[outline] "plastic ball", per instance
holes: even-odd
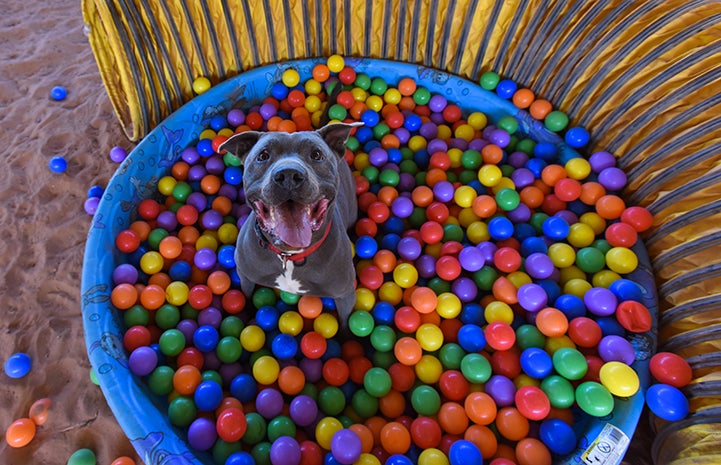
[[[640,387],[640,382],[637,373],[629,366],[620,362],[612,361],[604,364],[599,373],[601,384],[608,389],[611,394],[620,397],[630,397],[636,393]]]
[[[32,366],[32,360],[28,354],[19,352],[12,355],[7,359],[4,365],[4,372],[8,377],[16,379],[21,378],[28,374]]]
[[[558,374],[569,380],[579,380],[585,376],[588,370],[588,365],[586,359],[581,352],[573,348],[565,347],[559,349],[554,352],[552,357],[553,367]]]
[[[483,458],[481,452],[473,442],[466,440],[457,440],[451,446],[449,452],[450,465],[468,465],[479,464],[483,462]]]
[[[649,366],[652,376],[661,383],[667,384],[677,388],[682,388],[689,384],[693,378],[691,367],[685,359],[676,354],[668,352],[659,352],[651,357]]]
[[[358,435],[353,431],[349,429],[341,429],[334,434],[331,440],[331,452],[336,460],[341,464],[348,465],[355,463],[359,458],[362,452],[362,442]]]
[[[550,355],[548,353],[541,349],[531,347],[522,351],[520,361],[522,370],[528,375],[539,380],[547,376],[552,372],[554,365]]]
[[[210,81],[207,77],[200,76],[193,81],[192,86],[194,92],[199,95],[209,90],[212,85]]]
[[[6,430],[5,437],[8,445],[14,448],[20,448],[25,446],[30,443],[35,436],[36,432],[36,423],[28,418],[21,418],[11,423]]]
[[[67,465],[96,465],[96,457],[95,453],[91,450],[86,448],[81,449],[77,450],[70,456],[68,460]]]
[[[685,395],[677,388],[668,384],[659,383],[649,387],[646,392],[646,403],[653,414],[666,421],[678,421],[683,419],[689,414],[689,402]]]
[[[596,417],[603,417],[609,414],[613,411],[614,401],[610,392],[602,385],[596,382],[590,381],[586,381],[577,386],[575,394],[576,401],[581,410],[590,415]]]
[[[62,101],[66,99],[67,95],[67,90],[65,87],[61,86],[54,86],[51,90],[50,95],[53,100],[58,101]]]
[[[64,157],[60,156],[54,156],[48,161],[48,166],[50,170],[56,173],[62,173],[66,171],[68,164]]]
[[[240,440],[247,430],[247,422],[246,417],[243,411],[237,408],[227,408],[220,413],[217,417],[216,424],[217,433],[220,438],[227,442],[234,442]]]

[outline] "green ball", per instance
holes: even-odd
[[[341,390],[341,389],[335,386],[327,386],[320,391],[318,395],[318,400],[317,400],[319,409],[327,415],[335,416],[341,413],[344,409],[346,405],[346,401],[345,396]]]
[[[520,202],[520,196],[518,192],[514,189],[510,188],[503,188],[496,193],[495,198],[497,204],[499,208],[505,211],[509,211],[513,210],[519,206]]]
[[[352,313],[348,321],[348,326],[353,334],[359,337],[364,337],[370,335],[374,328],[374,321],[373,317],[369,312],[360,310],[362,311],[356,311]]]
[[[125,325],[129,328],[133,326],[147,326],[150,320],[150,316],[149,311],[142,306],[138,304],[133,306],[127,310],[123,312],[123,318]]]
[[[480,290],[487,291],[491,290],[494,282],[498,278],[498,274],[496,270],[492,267],[488,265],[485,265],[479,270],[473,273],[473,280],[476,285]]]
[[[358,73],[354,82],[354,85],[366,91],[370,88],[371,84],[371,79],[367,74],[363,73]]]
[[[489,71],[482,74],[479,82],[481,87],[486,90],[493,91],[497,86],[500,81],[500,76],[496,73],[492,71]]]
[[[370,341],[371,345],[375,350],[383,352],[393,351],[396,340],[396,336],[395,332],[391,327],[384,325],[379,325],[374,328],[370,336]]]
[[[168,366],[163,365],[155,368],[148,378],[148,384],[150,389],[154,394],[162,396],[170,394],[174,389],[173,382],[174,370]]]
[[[333,104],[328,110],[328,116],[330,119],[342,121],[347,117],[347,112],[346,108],[339,104]]]
[[[594,247],[585,247],[577,250],[575,263],[581,270],[587,273],[595,273],[602,270],[605,266],[605,256],[602,251]]]
[[[451,282],[446,281],[439,277],[433,277],[428,282],[428,287],[433,290],[436,295],[439,295],[447,292],[451,292]]]
[[[68,460],[67,465],[96,465],[96,458],[95,454],[92,450],[85,448],[76,451],[70,456]]]
[[[415,161],[411,160],[407,160],[403,159],[399,164],[400,172],[410,174],[415,176],[418,173],[419,169]]]
[[[361,174],[368,180],[370,184],[375,184],[378,182],[379,174],[379,169],[374,166],[367,166],[362,170]]]
[[[382,95],[388,90],[388,85],[385,80],[379,77],[375,77],[377,78],[372,79],[370,89],[372,94],[378,95]]]
[[[388,370],[392,365],[398,361],[395,356],[393,351],[381,352],[383,351],[376,351],[371,358],[374,366],[382,368]]]
[[[373,367],[364,374],[363,385],[366,391],[371,395],[378,398],[385,396],[391,389],[392,380],[390,374],[385,369],[377,367]]]
[[[242,440],[245,444],[252,445],[258,444],[265,438],[267,429],[267,424],[264,418],[256,412],[251,412],[246,414],[247,429],[242,438]]]
[[[253,458],[256,465],[270,465],[272,464],[270,456],[271,443],[266,441],[267,442],[261,442],[255,445],[251,450],[251,454]]]
[[[315,384],[310,383],[306,383],[301,391],[298,395],[305,395],[310,397],[314,400],[317,401],[319,393],[318,394],[318,389],[315,385]]]
[[[597,239],[592,243],[592,247],[593,247],[601,251],[604,255],[605,256],[612,248],[612,247],[606,239]]]
[[[547,129],[554,132],[559,132],[566,128],[569,122],[568,116],[564,113],[557,110],[553,110],[547,115],[544,120],[544,124]]]
[[[433,388],[427,385],[420,385],[413,389],[411,396],[411,404],[413,408],[419,415],[426,416],[432,416],[436,414],[440,408],[441,400],[439,393]]]
[[[408,219],[410,223],[413,228],[417,229],[427,221],[425,209],[421,207],[414,207],[413,211]]]
[[[452,171],[447,171],[446,174],[448,183],[449,182],[454,183],[458,181],[458,177],[456,173]]]
[[[223,161],[225,166],[233,166],[238,167],[242,165],[242,162],[241,158],[229,152],[226,152],[223,157]]]
[[[455,343],[446,343],[441,348],[439,354],[439,359],[443,367],[447,370],[457,370],[460,368],[462,359],[466,354],[465,350],[459,345]]]
[[[377,125],[373,127],[373,134],[375,139],[378,140],[382,139],[384,136],[388,135],[391,131],[389,126],[385,123],[382,122],[377,124]]]
[[[492,373],[492,369],[489,361],[483,356],[477,353],[470,353],[463,357],[461,364],[461,372],[468,381],[472,383],[485,383],[490,377]]]
[[[260,308],[264,306],[273,306],[276,304],[277,300],[275,292],[271,289],[262,287],[256,289],[253,294],[252,299],[253,304],[256,308]]]
[[[509,179],[515,170],[516,169],[512,166],[507,164],[504,164],[500,166],[500,167],[502,174],[505,177],[509,177]]]
[[[296,433],[296,425],[290,417],[283,415],[279,415],[268,422],[267,431],[268,438],[270,441],[274,441],[280,437],[283,436],[295,437]]]
[[[539,212],[532,214],[529,224],[534,227],[535,231],[539,234],[543,232],[543,224],[548,217],[550,216],[545,213]]]
[[[218,359],[222,362],[227,364],[236,362],[240,357],[242,353],[242,346],[239,339],[236,337],[230,336],[226,336],[220,339],[216,347],[216,352]]]
[[[289,305],[296,305],[300,299],[301,296],[298,294],[280,290],[280,297],[283,302]]]
[[[575,398],[575,391],[573,385],[565,378],[555,374],[547,377],[542,381],[540,387],[548,397],[552,407],[559,408],[569,408],[574,404]]]
[[[513,116],[503,116],[498,122],[496,126],[499,128],[504,130],[510,134],[514,134],[518,130],[519,124],[517,119]]]
[[[176,183],[172,191],[172,196],[179,202],[184,203],[187,199],[189,195],[193,192],[192,187],[187,183],[183,181]]]
[[[587,381],[578,385],[575,392],[575,398],[576,402],[581,409],[588,414],[595,417],[603,417],[608,415],[613,411],[614,405],[614,400],[612,395],[602,384],[592,381]]]
[[[171,401],[168,407],[168,416],[169,420],[172,425],[181,427],[190,425],[196,418],[197,410],[195,403],[191,398],[180,396]]]
[[[238,441],[230,443],[218,438],[213,446],[211,450],[213,459],[216,463],[225,464],[229,456],[237,452],[242,451],[242,443]]]
[[[356,423],[355,421],[346,415],[340,415],[336,417],[339,420],[343,426],[343,428],[347,429],[351,426]]]
[[[467,169],[462,171],[458,177],[458,181],[463,185],[469,185],[469,184],[477,179],[477,170],[476,170]]]
[[[165,238],[169,236],[169,232],[162,228],[154,228],[148,235],[148,243],[153,250],[158,250],[160,241]]]
[[[186,342],[184,334],[180,330],[174,329],[168,329],[162,333],[159,339],[159,344],[160,350],[164,355],[172,357],[179,355],[185,347]]]
[[[356,414],[365,420],[377,414],[378,408],[378,399],[363,389],[358,389],[353,395],[351,399],[351,405]]]
[[[155,320],[156,324],[159,328],[164,330],[171,329],[176,327],[180,320],[180,311],[176,306],[166,303],[156,310],[155,315]]]
[[[519,347],[522,351],[529,348],[543,348],[546,340],[546,338],[535,325],[528,324],[520,325],[516,330],[516,340]]]
[[[353,152],[354,152],[358,151],[360,147],[360,143],[358,139],[354,136],[350,136],[346,142],[346,147]]]
[[[414,91],[413,98],[414,102],[418,105],[426,105],[430,101],[431,95],[430,91],[423,87],[417,87],[415,93]]]
[[[400,177],[399,173],[394,170],[390,169],[384,169],[379,176],[379,181],[382,186],[397,186],[400,181]]]
[[[585,376],[588,370],[588,364],[586,359],[582,353],[576,349],[568,347],[564,347],[555,351],[552,357],[553,367],[558,374],[569,380],[580,380]]]
[[[91,367],[89,374],[90,379],[93,384],[97,386],[99,386],[99,381],[97,377],[97,374],[94,368]]]
[[[201,375],[201,380],[204,381],[211,381],[217,384],[222,385],[223,381],[221,376],[218,371],[212,370],[205,370]]]
[[[476,170],[482,166],[483,162],[482,157],[479,151],[473,149],[465,150],[461,156],[461,163],[464,168],[471,170]]]
[[[181,319],[188,319],[197,320],[198,314],[200,313],[199,310],[194,309],[188,302],[181,307]]]
[[[524,153],[528,155],[533,155],[536,143],[533,139],[524,138],[519,141],[516,146],[516,150]]]
[[[415,174],[414,178],[417,186],[426,185],[427,183],[427,172],[425,171],[419,171],[419,172]]]
[[[233,315],[227,315],[222,321],[220,327],[220,336],[227,336],[239,338],[240,335],[245,326],[241,319]]]
[[[451,241],[462,242],[464,239],[464,232],[462,228],[458,225],[454,224],[448,224],[442,227],[444,232],[442,241],[445,242]]]

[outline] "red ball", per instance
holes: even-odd
[[[349,377],[351,381],[357,384],[363,384],[364,378],[367,371],[373,368],[373,364],[369,359],[364,356],[357,356],[348,361],[349,373]]]
[[[139,247],[140,243],[140,238],[138,234],[134,231],[129,229],[120,232],[115,239],[115,244],[118,250],[124,253],[131,253],[135,251]]]
[[[571,178],[563,178],[558,181],[554,187],[554,193],[559,200],[563,202],[570,202],[579,198],[582,192],[582,185],[578,180]]]
[[[693,375],[691,367],[685,359],[676,354],[668,352],[659,352],[651,358],[649,367],[652,375],[659,382],[673,386],[677,388],[682,388],[689,384],[693,379]]]
[[[314,441],[307,440],[300,443],[300,447],[301,459],[298,465],[317,465],[323,463],[324,454],[320,446]]]
[[[462,373],[456,370],[446,370],[441,375],[438,381],[439,387],[443,396],[450,400],[459,402],[464,400],[470,391],[470,384]]]
[[[195,224],[198,220],[199,214],[197,209],[191,205],[185,205],[182,206],[177,210],[176,215],[177,220],[181,225],[186,226],[191,226]]]
[[[397,329],[405,333],[413,333],[417,330],[421,323],[421,314],[411,306],[404,306],[397,309],[394,316],[394,323]]]
[[[355,70],[351,67],[346,66],[339,72],[338,77],[339,81],[343,84],[348,85],[353,84],[356,78],[356,74]]]
[[[497,351],[504,351],[512,348],[516,340],[516,334],[513,328],[508,323],[497,321],[488,324],[484,331],[487,342],[490,347]]]
[[[375,201],[368,206],[367,214],[370,219],[377,223],[384,223],[389,218],[390,214],[390,210],[388,206],[384,203],[379,201]]]
[[[421,416],[412,421],[410,427],[410,431],[413,443],[422,449],[435,448],[440,444],[442,437],[442,431],[438,422],[431,418]]]
[[[491,356],[490,359],[491,366],[494,373],[505,376],[511,379],[516,378],[522,371],[520,363],[520,355],[517,348],[513,348],[508,350],[494,352]]]
[[[361,218],[356,222],[355,231],[357,236],[365,236],[363,235],[374,237],[378,234],[378,226],[376,222],[369,218]]]
[[[515,403],[517,408],[522,415],[530,420],[540,421],[547,417],[550,412],[551,407],[550,400],[543,390],[536,386],[523,386],[516,391],[515,396]]]
[[[604,360],[598,356],[594,355],[587,355],[585,356],[588,367],[588,370],[586,374],[582,379],[582,381],[591,381],[600,382],[600,371],[601,367],[605,364]]]
[[[462,271],[462,268],[459,261],[454,256],[447,255],[439,258],[436,262],[436,274],[441,278],[447,281],[452,281],[459,277]]]
[[[319,359],[325,354],[327,347],[327,340],[319,333],[314,331],[310,331],[301,338],[300,347],[304,356],[310,359]]]
[[[137,325],[129,328],[123,336],[123,344],[126,350],[130,352],[139,347],[148,346],[151,344],[151,334],[147,327]]]
[[[445,121],[452,124],[459,120],[462,116],[461,108],[457,105],[453,104],[449,104],[443,109],[442,114]]]
[[[152,220],[156,218],[161,211],[161,207],[159,203],[152,199],[145,199],[139,203],[138,208],[138,212],[143,219],[148,220]]]
[[[443,223],[449,218],[450,214],[448,207],[444,203],[438,202],[432,202],[426,209],[426,216],[429,221],[433,221],[439,223]]]
[[[369,265],[362,269],[358,274],[358,278],[362,286],[368,289],[372,290],[376,290],[380,288],[384,281],[384,277],[383,273],[380,269],[373,265]]]
[[[601,328],[593,319],[586,317],[576,317],[571,320],[568,325],[568,337],[578,346],[584,348],[589,348],[596,347],[602,338],[603,336]]]
[[[620,324],[628,331],[636,333],[643,333],[651,330],[653,324],[653,320],[650,312],[647,307],[639,302],[633,301],[625,301],[618,304],[615,315]]]
[[[510,247],[500,247],[494,254],[494,259],[493,259],[495,266],[498,270],[506,273],[510,273],[516,271],[520,268],[522,261],[520,253],[516,250]]]
[[[434,244],[439,243],[442,239],[444,234],[443,227],[438,222],[432,221],[426,221],[420,228],[420,232],[422,240],[427,244]]]
[[[216,423],[216,429],[219,437],[227,442],[235,442],[240,440],[245,433],[247,428],[247,423],[245,415],[243,411],[235,407],[231,407],[224,410],[218,415]]]
[[[653,223],[653,216],[646,208],[638,206],[633,206],[625,209],[621,215],[621,221],[632,226],[638,232],[643,232],[649,229]]]
[[[350,370],[346,362],[339,358],[331,358],[324,363],[322,370],[323,377],[329,385],[338,387],[343,385],[349,378],[350,374]]]
[[[199,284],[194,286],[189,290],[188,297],[188,302],[192,308],[198,310],[202,310],[208,307],[212,304],[213,294],[209,287],[205,285]]]
[[[194,347],[187,347],[181,351],[177,358],[177,367],[188,365],[194,366],[200,370],[203,366],[205,362],[204,356],[201,351]]]
[[[631,225],[620,221],[619,223],[615,223],[608,226],[605,232],[605,237],[611,246],[616,247],[625,247],[630,248],[638,241],[638,231]]]
[[[415,383],[415,373],[413,368],[398,362],[397,362],[389,367],[388,372],[391,377],[392,388],[397,391],[402,392],[406,392],[412,389]]]

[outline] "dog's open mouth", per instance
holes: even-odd
[[[327,213],[330,200],[325,197],[311,204],[304,204],[293,200],[289,200],[280,204],[269,206],[258,199],[254,204],[260,228],[271,236],[273,240],[278,240],[292,248],[306,248],[311,245],[313,231],[317,231],[323,224]]]

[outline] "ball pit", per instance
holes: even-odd
[[[478,463],[512,444],[519,463],[550,463],[552,451],[557,463],[574,463],[610,423],[630,437],[643,407],[642,392],[631,393],[630,385],[649,386],[647,351],[654,347],[653,327],[636,326],[635,312],[655,320],[655,292],[643,246],[627,228],[604,228],[610,220],[641,232],[648,219],[631,211],[613,192],[621,182],[608,159],[586,161],[575,152],[588,142],[581,128],[562,139],[556,134],[569,124],[563,113],[548,111],[544,124],[518,109],[516,84],[484,75],[480,86],[446,74],[435,80],[418,66],[372,60],[347,60],[343,66],[337,56],[327,62],[328,74],[313,59],[254,70],[208,90],[163,122],[123,163],[103,195],[89,234],[83,277],[84,317],[89,355],[111,408],[141,456],[149,462],[158,451],[183,456],[193,463],[216,463],[212,457],[229,457],[227,463],[297,464],[329,452],[337,463]],[[191,183],[210,197],[226,186],[238,186],[242,175],[231,160],[224,161],[197,139],[217,122],[208,110],[251,128],[277,117],[261,103],[269,95],[280,96],[279,81],[289,88],[333,73],[363,89],[367,109],[356,108],[352,92],[344,115],[366,122],[349,145],[372,143],[353,158],[362,216],[355,228],[358,280],[357,307],[350,320],[350,329],[363,343],[340,344],[333,338],[338,330],[332,302],[261,290],[248,297],[237,292],[230,261],[221,259],[223,249],[234,245],[233,234],[220,231],[233,206],[208,205]],[[608,364],[631,365],[639,380],[604,383],[599,371]],[[176,202],[176,218],[162,219],[144,199],[161,199],[157,192]],[[247,99],[260,107],[240,118],[228,97],[245,85]],[[503,156],[515,133],[537,142],[532,158],[520,151]],[[404,100],[428,108],[427,124],[398,110]],[[612,318],[619,302],[641,301],[626,322]],[[620,280],[640,284],[628,292],[613,288]],[[170,231],[176,230],[181,244],[163,243]],[[226,279],[210,280],[211,270],[224,271]],[[192,232],[197,221],[214,235]],[[398,101],[395,114],[384,102]],[[138,219],[157,221],[155,230]],[[341,440],[361,447],[339,448]],[[584,182],[593,170],[599,181]],[[245,451],[232,444],[241,436]],[[146,329],[150,310],[156,323]],[[220,221],[205,218],[222,211]],[[613,397],[609,389],[631,397]],[[237,218],[248,212],[236,207]]]

